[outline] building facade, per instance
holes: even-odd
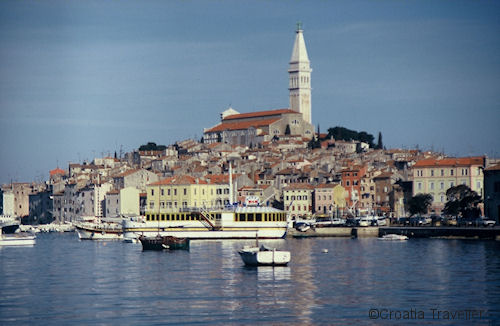
[[[484,199],[484,193],[483,188],[484,176],[483,172],[485,165],[485,157],[466,157],[462,158],[426,159],[417,161],[412,168],[413,172],[413,196],[420,194],[432,194],[433,200],[430,211],[439,215],[447,202],[446,191],[450,188],[459,185],[466,185],[474,191]]]
[[[312,185],[301,183],[293,183],[287,185],[283,190],[283,195],[284,209],[290,216],[293,221],[299,218],[311,218],[313,211],[313,191],[314,189]]]

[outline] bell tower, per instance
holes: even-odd
[[[303,35],[302,24],[298,21],[297,26],[295,40],[288,70],[289,76],[289,87],[290,109],[302,113],[303,119],[312,124],[311,113],[311,81],[310,79],[312,70],[310,67],[310,63],[307,52]]]

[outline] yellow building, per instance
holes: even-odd
[[[311,185],[302,183],[293,183],[284,188],[283,187],[284,206],[284,210],[289,214],[292,219],[303,218],[310,218],[312,215],[313,190],[315,189]]]
[[[228,177],[226,176],[212,176],[205,178],[197,178],[187,175],[167,178],[157,182],[147,185],[147,201],[146,214],[186,211],[197,208],[204,208],[208,209],[221,208],[230,203],[230,201]]]
[[[440,213],[447,201],[446,192],[449,188],[462,184],[467,186],[484,198],[483,187],[484,178],[483,174],[483,170],[485,166],[485,157],[468,157],[464,158],[426,159],[418,161],[412,168],[413,172],[413,197],[417,194],[431,194],[433,197],[433,202],[430,209],[436,213]]]

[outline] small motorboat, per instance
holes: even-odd
[[[158,235],[154,237],[147,237],[142,235],[138,238],[142,245],[143,250],[189,250],[190,240],[187,238],[179,238],[171,236],[164,236]]]
[[[278,250],[261,245],[260,247],[256,246],[256,247],[245,246],[240,250],[238,252],[244,263],[249,266],[284,266],[288,264],[290,260],[291,256],[290,251],[284,251]]]
[[[0,246],[32,246],[36,244],[36,236],[30,233],[21,232],[12,234],[3,234],[0,230]]]
[[[387,235],[383,235],[383,236],[378,238],[378,240],[389,241],[404,241],[409,239],[408,237],[404,235],[393,234],[389,234]]]

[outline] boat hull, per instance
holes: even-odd
[[[32,246],[36,244],[36,235],[16,233],[18,234],[6,234],[8,235],[2,234],[0,237],[0,246]]]
[[[159,232],[157,228],[151,227],[139,227],[135,228],[131,227],[124,227],[124,239],[136,239],[141,235],[152,237],[159,233],[162,236],[172,236],[180,238],[186,238],[199,240],[222,239],[255,239],[257,232],[259,239],[277,239],[284,238],[287,232],[287,228],[276,228],[272,229],[256,228],[223,228],[219,230],[212,231],[205,228],[184,228],[180,227],[166,228],[161,228]]]
[[[103,241],[116,240],[123,240],[123,232],[119,230],[112,230],[90,229],[84,228],[76,226],[76,231],[80,240],[99,240]]]
[[[291,257],[290,252],[286,251],[269,250],[263,251],[258,248],[252,248],[250,249],[243,249],[238,252],[243,262],[248,266],[286,266],[289,262]]]
[[[183,238],[179,238],[168,236],[163,236],[150,237],[141,236],[139,239],[143,247],[143,250],[167,250],[165,249],[174,250],[189,250],[190,243],[189,239]]]

